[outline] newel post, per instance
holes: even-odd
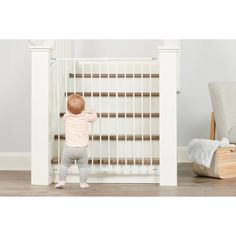
[[[159,153],[160,157],[160,185],[165,186],[173,186],[177,185],[177,88],[178,66],[178,48],[168,47],[162,47],[158,48],[159,64],[160,82],[159,80],[160,97],[159,106],[160,118],[159,122],[160,128],[160,149]]]
[[[52,151],[52,134],[51,123],[52,101],[52,83],[51,72],[52,74],[50,63],[52,52],[53,51],[50,47],[46,46],[30,46],[31,56],[31,185],[49,185],[51,182],[51,176],[50,178]]]

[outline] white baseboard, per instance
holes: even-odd
[[[31,156],[30,152],[0,152],[0,170],[31,170]],[[192,162],[188,159],[187,149],[187,146],[179,146],[178,149],[178,163],[188,163]]]
[[[0,152],[0,170],[31,170],[31,156],[30,152]]]
[[[187,146],[178,146],[177,154],[178,158],[178,163],[191,163],[191,162],[188,158],[188,150]]]

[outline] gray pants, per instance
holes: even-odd
[[[66,179],[68,172],[68,168],[72,165],[73,161],[73,160],[77,160],[77,162],[79,170],[80,179],[80,183],[87,183],[88,171],[88,155],[87,146],[85,147],[73,147],[65,146],[62,153],[61,160],[61,164],[59,170],[59,181],[66,181]]]

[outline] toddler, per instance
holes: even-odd
[[[71,165],[73,160],[77,160],[78,165],[79,169],[80,181],[80,188],[86,188],[90,186],[87,184],[88,170],[88,155],[87,151],[89,142],[89,122],[91,123],[95,121],[97,117],[96,111],[93,108],[88,114],[84,110],[85,106],[85,102],[82,96],[75,94],[68,97],[67,106],[67,111],[63,118],[65,122],[65,134],[66,144],[63,150],[61,157],[61,164],[59,170],[59,182],[54,186],[57,188],[63,188],[65,185],[69,166]]]

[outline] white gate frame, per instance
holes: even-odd
[[[52,148],[53,134],[51,124],[52,100],[52,88],[53,90],[50,62],[53,50],[47,46],[31,46],[30,48],[32,57],[31,68],[31,185],[48,185],[52,182],[50,170],[51,171]],[[177,82],[179,70],[178,65],[178,48],[170,47],[166,47],[158,48],[159,60],[160,86],[160,155],[160,185],[165,186],[177,185],[177,127],[176,102]]]

